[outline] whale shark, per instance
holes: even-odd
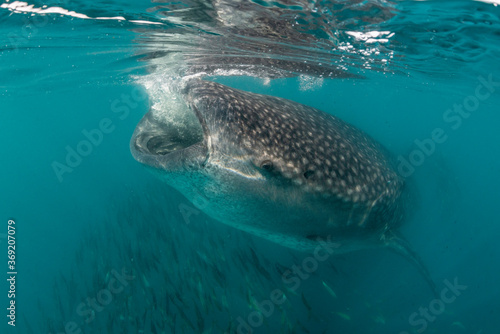
[[[335,254],[370,248],[388,247],[410,259],[421,271],[431,285],[432,281],[421,260],[397,231],[405,216],[405,203],[408,198],[405,180],[396,172],[391,156],[384,147],[362,131],[332,115],[311,107],[286,99],[239,90],[214,82],[191,78],[179,90],[184,104],[168,111],[151,110],[141,120],[135,130],[130,143],[131,152],[136,160],[146,165],[165,182],[176,189],[201,210],[218,221],[290,248],[302,250],[313,250],[322,239],[334,244]]]

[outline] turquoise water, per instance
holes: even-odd
[[[362,2],[358,3],[281,1],[235,1],[136,2],[37,1],[29,4],[10,2],[0,4],[0,77],[2,152],[0,206],[1,219],[0,238],[5,278],[9,278],[7,264],[7,227],[9,219],[15,221],[16,258],[15,327],[8,324],[9,285],[2,279],[2,333],[249,333],[320,333],[497,333],[500,326],[498,224],[500,118],[497,111],[500,100],[500,8],[492,1]],[[414,213],[400,229],[424,262],[437,286],[438,298],[433,296],[421,275],[408,261],[383,249],[332,256],[305,275],[282,275],[287,270],[305,264],[312,254],[290,250],[223,225],[205,215],[173,189],[165,186],[130,155],[129,142],[135,126],[150,107],[167,108],[172,105],[167,93],[182,77],[196,75],[244,90],[290,99],[329,112],[370,134],[396,157],[398,171],[413,182],[418,200],[412,205]],[[269,303],[276,288],[285,293],[284,303]],[[269,63],[269,59],[293,62],[290,66]],[[313,71],[301,67],[304,62],[321,70]]]

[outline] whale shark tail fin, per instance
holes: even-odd
[[[429,286],[433,294],[437,299],[439,296],[436,285],[432,279],[430,274],[424,263],[419,256],[413,249],[407,240],[403,236],[398,233],[394,231],[388,230],[383,234],[382,239],[383,243],[391,250],[398,254],[402,255],[405,259],[409,260],[419,271]]]

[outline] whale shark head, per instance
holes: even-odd
[[[327,113],[289,100],[242,91],[209,81],[191,80],[181,90],[185,103],[178,117],[161,117],[153,110],[147,113],[137,126],[131,141],[131,151],[136,160],[153,168],[164,180],[182,193],[209,215],[223,222],[279,242],[293,247],[297,240],[329,235],[367,235],[377,231],[387,230],[399,221],[399,200],[403,187],[403,181],[394,170],[386,151],[365,133]],[[173,110],[165,114],[179,114],[179,110]],[[294,239],[289,245],[284,239],[288,237]]]

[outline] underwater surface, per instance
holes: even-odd
[[[353,1],[258,0],[108,1],[3,1],[0,5],[0,93],[2,152],[0,175],[0,233],[2,333],[395,333],[462,333],[481,334],[500,332],[499,174],[500,170],[500,10],[498,1]],[[394,169],[410,186],[412,196],[399,230],[424,265],[436,287],[434,293],[417,265],[384,247],[337,254],[292,249],[219,222],[203,211],[204,204],[189,200],[133,158],[129,142],[138,123],[150,109],[167,116],[186,107],[180,92],[188,80],[202,78],[245,91],[288,99],[323,111],[359,128],[382,145],[393,156]],[[257,224],[272,224],[273,218]]]

